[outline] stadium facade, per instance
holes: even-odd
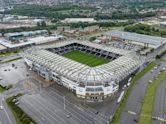
[[[117,92],[119,88],[119,83],[136,71],[144,62],[144,60],[131,51],[125,50],[103,45],[101,45],[85,41],[72,41],[68,42],[64,41],[55,44],[54,46],[44,49],[27,50],[22,56],[27,64],[35,71],[47,81],[54,81],[63,86],[73,91],[78,97],[86,99],[92,101],[101,101]],[[94,55],[103,58],[107,59],[111,61],[106,64],[100,65],[93,67],[88,66],[64,57],[63,54],[67,53],[74,50],[75,50]]]

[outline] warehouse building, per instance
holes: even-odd
[[[67,18],[61,22],[66,23],[72,23],[85,22],[92,23],[97,21],[93,18]]]
[[[134,45],[139,45],[147,47],[156,49],[157,48],[161,46],[166,43],[166,38],[159,37],[146,35],[134,33],[127,32],[121,31],[114,31],[110,32],[107,32],[102,35],[104,35],[108,37],[113,41],[121,41],[127,43],[136,44]]]
[[[47,30],[38,30],[34,31],[22,32],[11,33],[7,33],[4,35],[7,39],[8,40],[12,42],[13,40],[13,42],[24,39],[26,37],[32,37],[41,35],[45,35],[49,33],[48,32]]]
[[[4,39],[0,39],[0,44],[5,47],[9,49],[15,49],[24,48],[29,46],[43,44],[48,43],[52,43],[57,41],[63,39],[63,36],[61,35],[55,35],[53,36],[41,36],[28,38],[24,40],[17,42],[18,43],[14,42],[14,43]]]

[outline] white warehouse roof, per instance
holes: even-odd
[[[65,22],[70,23],[83,22],[95,22],[97,21],[93,18],[67,18],[61,22]]]
[[[63,37],[64,36],[58,35],[54,36],[41,36],[32,38],[28,38],[27,41],[28,42],[22,42],[15,44],[13,44],[8,41],[4,39],[0,39],[0,44],[6,46],[4,47],[13,48],[22,47],[27,45],[36,44],[41,44],[55,41]]]
[[[113,32],[108,32],[104,33],[104,35],[109,36],[119,37],[120,38],[133,41],[141,43],[147,43],[156,47],[156,48],[160,46],[161,45],[166,43],[166,38],[159,37],[146,35],[134,33],[121,31],[111,31]]]

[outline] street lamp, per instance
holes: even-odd
[[[63,97],[64,103],[64,111],[66,109],[65,100],[65,96]]]

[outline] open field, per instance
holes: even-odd
[[[91,67],[94,67],[100,65],[105,64],[109,62],[109,60],[97,57],[98,56],[92,55],[78,51],[74,51],[64,54],[64,57],[71,59],[80,63],[85,64]]]
[[[157,79],[153,80],[152,84],[151,84],[147,87],[145,97],[144,95],[144,100],[142,108],[140,115],[139,124],[151,124],[152,122],[152,114],[154,106],[154,102],[156,91],[158,87],[164,78],[165,80],[166,78],[166,71],[165,71],[160,74],[159,75]]]

